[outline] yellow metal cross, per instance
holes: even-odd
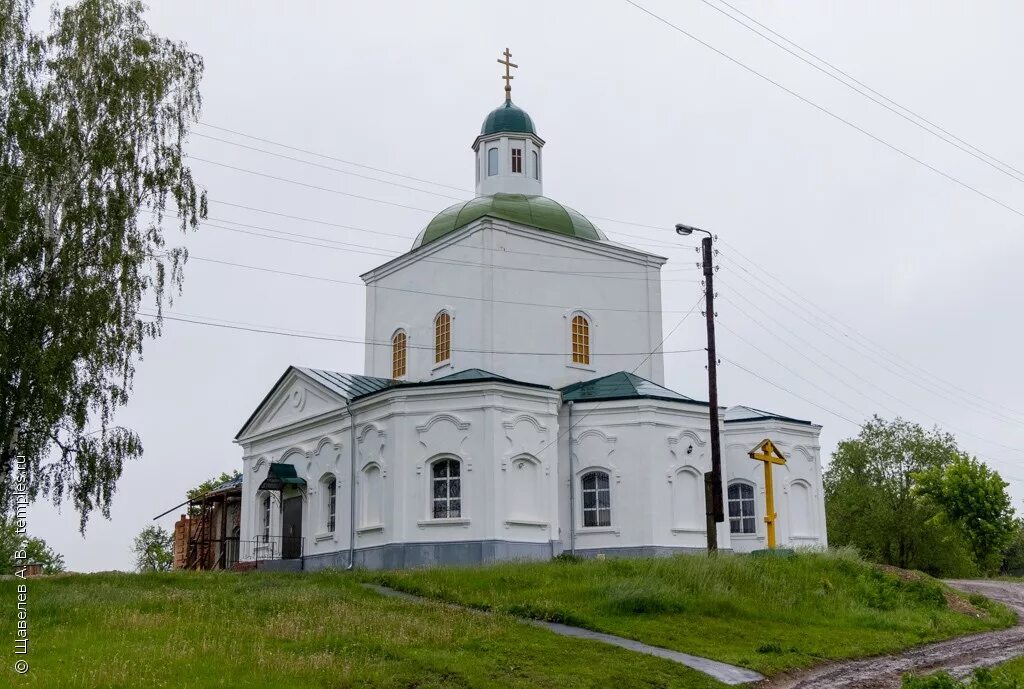
[[[511,54],[507,47],[503,53],[505,60],[498,58],[497,63],[505,65],[505,75],[500,77],[506,81],[504,89],[506,94],[506,100],[511,101],[511,87],[510,82],[515,77],[511,75],[510,68],[518,68],[518,65],[510,62]]]
[[[764,519],[767,526],[767,544],[769,549],[774,549],[776,545],[775,523],[777,518],[774,506],[774,493],[772,475],[772,465],[786,465],[786,460],[770,439],[766,439],[748,453],[749,457],[755,460],[763,462],[764,468],[766,499],[766,515]]]

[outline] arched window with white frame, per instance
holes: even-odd
[[[611,526],[611,495],[609,474],[604,471],[597,470],[588,472],[581,477],[581,490],[583,527],[606,527]]]
[[[436,315],[434,320],[435,342],[435,364],[440,364],[449,361],[451,357],[451,316],[448,311],[442,310]]]
[[[750,535],[757,533],[756,522],[756,511],[754,489],[751,484],[743,482],[733,482],[728,485],[728,508],[731,534]]]
[[[336,528],[337,488],[337,481],[335,476],[331,474],[327,474],[320,480],[321,488],[321,521],[322,527],[326,533],[333,533]]]
[[[269,541],[271,533],[272,503],[272,497],[270,493],[265,493],[259,503],[260,507],[259,513],[260,525],[260,538],[264,541]]]
[[[399,329],[394,334],[392,338],[392,379],[401,379],[406,375],[407,367],[407,343],[408,337],[404,330]]]
[[[446,458],[435,461],[432,465],[430,474],[432,515],[434,519],[445,519],[458,518],[462,517],[461,472],[461,466],[459,460],[452,458]]]
[[[498,148],[489,148],[487,151],[487,176],[493,176],[498,174]]]
[[[573,364],[582,365],[590,365],[591,361],[591,324],[589,320],[585,315],[577,313],[572,317],[570,325],[571,345],[571,360]]]

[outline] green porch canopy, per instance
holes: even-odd
[[[269,469],[267,477],[259,486],[259,490],[281,491],[285,486],[292,485],[301,488],[305,487],[306,483],[305,479],[298,477],[295,467],[293,465],[281,463],[271,463]]]

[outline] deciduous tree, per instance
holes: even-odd
[[[47,574],[53,574],[65,571],[65,564],[63,556],[51,548],[43,539],[32,537],[23,538],[17,531],[17,527],[15,521],[6,517],[0,517],[0,574],[12,574],[15,570],[17,564],[38,563],[43,565],[43,572]],[[20,550],[25,550],[25,557],[16,559],[15,555]]]
[[[25,456],[31,498],[45,495],[57,503],[69,498],[80,515],[81,529],[94,509],[107,516],[124,463],[142,455],[143,446],[135,431],[115,425],[114,412],[126,403],[144,341],[160,334],[160,317],[148,318],[141,309],[146,299],[157,314],[181,287],[185,249],[166,247],[163,225],[170,222],[186,232],[205,215],[205,200],[185,162],[183,148],[189,128],[199,115],[202,59],[181,44],[152,33],[143,18],[143,5],[136,0],[82,0],[53,11],[49,34],[37,35],[28,27],[32,0],[0,0],[0,510],[8,508],[15,455]]]
[[[173,535],[163,528],[158,526],[146,526],[134,540],[132,551],[136,557],[136,571],[141,572],[158,572],[171,570],[173,560]]]
[[[886,421],[876,416],[865,424],[858,437],[840,443],[824,476],[829,543],[836,545],[854,545],[869,559],[899,566],[934,570],[928,558],[944,540],[943,549],[956,548],[959,534],[935,533],[936,526],[930,520],[937,514],[934,506],[923,502],[915,491],[915,476],[928,469],[944,467],[960,455],[953,437],[938,430],[926,431],[918,425],[901,419]]]
[[[975,561],[982,570],[993,574],[999,570],[1003,556],[1003,551],[1009,544],[1015,530],[1014,515],[1010,497],[1006,490],[1007,484],[997,473],[975,458],[963,454],[944,466],[930,468],[916,477],[919,493],[943,512],[948,521],[960,527],[970,546]]]

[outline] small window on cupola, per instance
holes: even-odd
[[[533,168],[532,167],[533,174],[533,178],[539,180],[539,157],[537,152],[533,150],[532,154]]]
[[[521,148],[513,148],[511,152],[512,172],[520,174],[524,171],[522,169],[523,163],[523,152]]]
[[[498,174],[498,152],[497,148],[490,148],[487,152],[487,176],[493,176]]]

